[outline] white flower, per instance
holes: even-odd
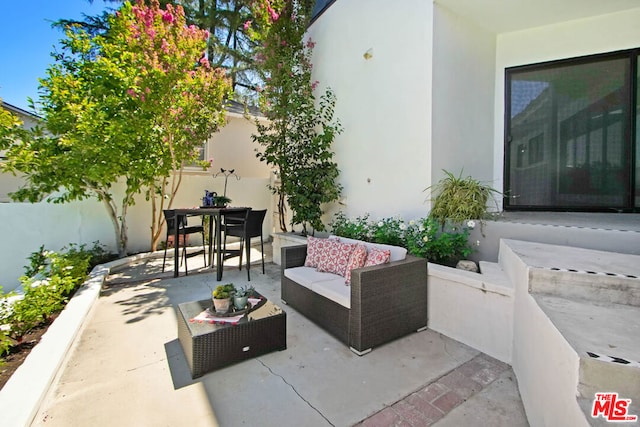
[[[422,225],[420,225],[418,229],[419,229],[420,233],[421,232],[425,231],[425,227]]]
[[[422,240],[425,242],[428,242],[429,241],[429,237],[426,235],[425,235]]]
[[[383,227],[384,223],[381,221],[377,223],[378,227]]]
[[[406,224],[402,223],[399,226],[400,230],[402,230],[403,231],[407,229],[407,228]]]
[[[471,220],[470,219],[467,223],[467,226],[472,229],[474,228],[476,224],[475,221]]]
[[[478,239],[475,244],[477,244],[475,245],[479,247],[480,245],[480,241]]]
[[[415,220],[410,220],[409,223],[410,226],[414,226],[415,224]]]

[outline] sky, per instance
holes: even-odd
[[[86,0],[43,0],[19,1],[3,0],[0,16],[0,97],[3,101],[30,112],[27,99],[29,96],[36,102],[38,98],[38,79],[46,77],[46,70],[54,61],[50,54],[64,36],[61,30],[52,28],[51,24],[60,19],[81,19],[84,14],[90,16],[99,15],[106,8],[116,7],[114,3],[106,3],[102,0],[93,0],[93,4]]]

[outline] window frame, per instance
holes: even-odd
[[[640,193],[640,182],[636,182],[636,170],[640,165],[635,164],[637,157],[636,151],[640,149],[640,135],[638,135],[637,123],[640,119],[638,112],[640,100],[638,90],[638,85],[640,78],[638,74],[638,61],[640,61],[640,48],[622,50],[542,62],[505,68],[504,81],[504,99],[503,172],[503,191],[504,197],[503,210],[508,211],[556,211],[579,212],[624,212],[635,213],[640,212],[640,197],[635,196]],[[511,186],[511,170],[515,167],[520,167],[518,162],[519,158],[512,158],[512,139],[510,134],[512,121],[511,112],[511,97],[513,76],[523,72],[549,70],[563,66],[584,65],[615,59],[629,59],[629,64],[625,72],[624,88],[629,93],[625,93],[627,103],[622,121],[623,143],[623,162],[622,167],[626,175],[625,190],[623,197],[623,203],[619,206],[570,206],[514,205],[511,200],[518,196],[509,195],[509,190]],[[524,170],[529,166],[529,156],[524,154]],[[531,149],[531,140],[524,144],[520,141],[518,146],[525,145]],[[560,122],[553,125],[560,126]]]

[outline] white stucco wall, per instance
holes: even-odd
[[[406,0],[401,2],[341,0],[332,5],[309,29],[309,35],[316,43],[313,59],[315,79],[319,81],[319,91],[328,86],[333,89],[337,97],[336,114],[345,129],[336,139],[333,146],[340,171],[340,183],[344,186],[342,206],[334,206],[326,217],[330,220],[334,211],[342,210],[350,216],[357,216],[368,212],[374,218],[398,215],[409,218],[425,215],[427,210],[424,189],[430,185],[431,169],[431,99],[432,3],[418,0]],[[372,55],[370,59],[363,58],[366,51]]]
[[[436,182],[444,176],[443,169],[457,175],[462,172],[463,177],[470,176],[493,186],[493,175],[494,111],[490,108],[494,103],[495,91],[493,81],[495,74],[495,57],[496,35],[478,26],[473,22],[459,16],[442,6],[436,5],[434,10],[433,73],[433,87],[432,106],[433,110],[431,163],[432,171],[432,182]]]
[[[500,246],[500,263],[515,287],[515,296],[513,332],[513,358],[511,364],[518,380],[518,386],[529,424],[533,426],[584,426],[588,425],[576,399],[579,376],[579,356],[535,301],[529,292],[529,266],[522,260],[516,250],[510,247],[509,241],[502,240]]]
[[[23,203],[0,203],[0,231],[3,243],[0,247],[0,284],[6,292],[18,286],[18,279],[23,273],[29,255],[43,245],[48,249],[56,251],[70,243],[87,244],[90,248],[94,241],[98,241],[109,249],[115,251],[115,233],[105,207],[93,199],[68,204],[56,205],[44,202],[35,204]],[[199,206],[205,189],[223,194],[224,188],[224,177],[213,178],[212,174],[220,169],[235,169],[241,179],[229,178],[227,188],[227,196],[231,198],[233,206],[250,206],[256,209],[272,209],[272,195],[268,189],[271,173],[269,167],[256,159],[251,134],[256,131],[254,124],[239,116],[230,117],[228,124],[210,139],[205,158],[215,158],[211,171],[193,170],[184,173],[183,180],[173,207],[188,207]],[[129,253],[145,252],[150,249],[151,206],[142,195],[138,195],[134,206],[130,207],[127,216],[129,247]],[[272,228],[272,217],[269,211],[264,223],[263,234],[268,237]],[[0,182],[7,182],[9,177],[2,175]]]
[[[494,150],[494,178],[497,188],[501,189],[503,185],[504,127],[504,90],[505,68],[543,62],[640,47],[640,8],[591,18],[577,20],[515,32],[499,34],[497,38],[496,53],[495,97]]]
[[[481,274],[429,263],[428,268],[428,327],[502,361],[510,364],[512,360],[514,291],[510,283],[499,268],[489,268]]]

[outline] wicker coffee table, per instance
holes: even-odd
[[[193,318],[212,305],[211,299],[184,303],[177,305],[178,337],[182,347],[193,378],[197,378],[213,370],[244,360],[262,355],[273,351],[286,349],[286,312],[256,292],[254,296],[263,299],[250,312],[244,315],[237,324],[217,324],[190,322]]]

